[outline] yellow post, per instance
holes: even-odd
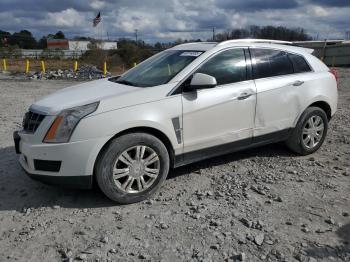
[[[75,73],[78,69],[78,61],[75,61],[74,64],[74,71]]]
[[[7,62],[5,58],[3,60],[3,71],[7,71]]]
[[[332,61],[332,67],[335,67],[335,56],[333,56]]]
[[[137,63],[136,65],[136,61],[134,64],[134,67],[136,67]]]
[[[26,64],[25,73],[28,74],[29,73],[30,65],[30,63],[28,59],[26,60]]]
[[[103,68],[103,73],[106,78],[107,70],[107,64],[105,60]]]
[[[42,73],[45,73],[46,72],[45,63],[42,59],[41,61],[41,65]]]

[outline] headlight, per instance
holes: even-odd
[[[98,108],[99,102],[94,103],[69,109],[64,110],[58,115],[48,131],[45,137],[43,142],[50,143],[63,143],[68,142],[75,128],[81,119],[88,115],[92,113]]]

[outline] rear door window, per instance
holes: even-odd
[[[256,48],[252,49],[251,48],[251,52],[253,60],[253,75],[255,79],[262,78],[277,76],[286,75],[294,73],[292,62],[290,60],[287,53],[283,51],[278,50],[264,49],[254,49]]]

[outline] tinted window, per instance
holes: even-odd
[[[254,78],[262,78],[283,75],[290,74],[294,73],[292,64],[288,57],[286,53],[282,51],[265,49],[251,49],[252,56],[255,60],[253,67]]]
[[[311,70],[309,66],[303,57],[298,55],[292,54],[288,54],[289,57],[293,65],[294,71],[295,73],[310,72]]]
[[[247,80],[247,73],[245,57],[244,50],[242,49],[230,49],[232,50],[227,50],[220,53],[212,58],[208,61],[202,66],[201,66],[197,72],[207,74],[212,76],[216,78],[218,86],[219,85],[238,82]]]

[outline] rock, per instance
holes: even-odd
[[[114,254],[117,253],[117,250],[113,248],[109,250],[109,252]]]
[[[331,225],[335,225],[335,220],[332,218],[330,217],[325,220],[326,223]]]
[[[145,204],[150,205],[154,204],[153,203],[153,201],[151,200],[147,200],[146,199]]]
[[[77,258],[79,260],[87,260],[87,255],[83,253],[82,253],[78,255]]]
[[[283,202],[283,200],[280,196],[276,196],[278,197],[274,198],[274,201],[279,202]]]
[[[59,205],[55,205],[54,204],[53,209],[59,209],[61,207]]]
[[[108,236],[105,236],[101,238],[100,241],[100,242],[104,243],[108,243],[109,240]]]
[[[163,229],[167,229],[170,227],[168,225],[164,223],[160,223],[160,228]]]
[[[239,220],[246,226],[246,227],[251,228],[253,224],[253,222],[245,218],[243,218]]]
[[[243,252],[237,255],[237,260],[242,261],[246,261],[246,254]]]
[[[349,213],[348,212],[344,212],[343,211],[342,216],[347,217],[349,217]]]
[[[216,220],[214,220],[214,219],[210,221],[210,226],[212,226],[216,227],[221,225],[220,221]]]
[[[72,250],[68,249],[64,249],[57,251],[61,254],[62,258],[71,258],[73,255]]]
[[[214,244],[216,245],[211,245],[210,248],[216,250],[218,250],[220,248],[219,244]]]
[[[275,257],[280,260],[284,258],[284,256],[282,252],[278,250],[273,250],[273,252],[272,252]]]
[[[256,245],[261,246],[263,244],[264,240],[265,237],[263,233],[256,235],[254,239],[255,244],[258,244]]]
[[[215,194],[211,191],[207,191],[206,194],[208,196],[213,196]]]
[[[310,231],[310,229],[306,227],[304,227],[300,230],[305,233],[309,233]]]

